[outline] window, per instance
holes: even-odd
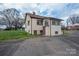
[[[45,21],[45,26],[49,26],[49,25],[48,21]]]
[[[39,19],[41,20],[37,20],[37,25],[43,25],[43,20]]]
[[[58,21],[52,21],[52,25],[60,25],[60,22]]]
[[[60,22],[57,21],[57,25],[60,25]]]
[[[56,25],[56,22],[52,20],[52,25]]]
[[[28,26],[30,23],[30,21],[28,21]]]

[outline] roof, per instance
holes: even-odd
[[[30,13],[26,13],[26,15],[30,15],[31,18],[43,19],[48,19],[60,21],[64,21],[61,19],[51,17],[48,17],[37,15]]]

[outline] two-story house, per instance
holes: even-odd
[[[51,17],[40,16],[35,14],[35,12],[32,13],[34,14],[30,13],[26,13],[25,18],[26,21],[25,26],[25,31],[31,33],[29,34],[41,35],[48,36],[61,35],[62,33],[60,23],[61,19],[59,19]]]

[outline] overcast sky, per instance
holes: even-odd
[[[2,10],[8,8],[15,8],[21,12],[23,14],[27,12],[31,12],[35,11],[37,13],[35,14],[46,16],[50,16],[58,18],[65,19],[63,20],[67,19],[67,17],[73,14],[79,14],[79,4],[75,3],[52,3],[46,4],[48,3],[44,4],[46,3],[39,3],[33,4],[35,3],[31,4],[33,3],[15,3],[11,4],[13,3],[9,4],[11,3],[8,4],[4,3],[6,4],[1,3],[0,6],[0,10]]]

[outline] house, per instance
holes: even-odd
[[[69,30],[79,30],[79,23],[75,23],[75,24],[68,25],[67,28]]]
[[[59,19],[51,17],[40,16],[35,14],[35,12],[32,13],[34,14],[30,13],[26,13],[25,20],[26,20],[25,27],[25,31],[31,33],[31,34],[40,35],[48,36],[61,35],[62,33],[60,23],[61,19]]]

